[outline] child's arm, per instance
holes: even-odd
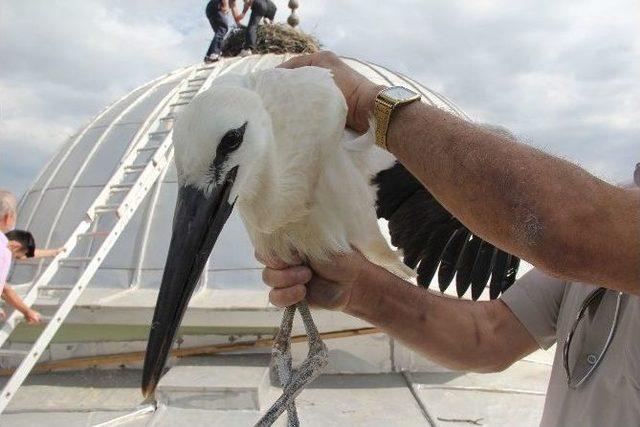
[[[49,249],[35,249],[33,259],[40,258],[47,258],[51,257],[52,258],[56,256],[61,252],[65,251],[64,247],[59,247],[61,248]]]
[[[28,324],[36,324],[40,323],[40,314],[26,305],[22,299],[9,284],[5,284],[2,293],[2,297],[6,302],[8,304],[23,314]]]

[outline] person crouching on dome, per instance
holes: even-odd
[[[242,14],[237,13],[236,0],[210,0],[206,7],[206,15],[214,32],[214,37],[205,55],[204,62],[209,63],[218,61],[222,52],[222,43],[229,29],[228,16],[230,10],[237,25],[239,24],[249,7],[245,3],[245,7]]]
[[[240,53],[241,58],[242,57],[250,55],[257,49],[257,31],[259,23],[261,22],[263,18],[269,23],[273,23],[277,10],[277,6],[270,0],[244,0],[243,12],[236,21],[238,22],[243,19],[249,8],[251,8],[251,13],[246,31],[245,42],[243,48]]]

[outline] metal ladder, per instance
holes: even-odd
[[[15,309],[0,329],[0,356],[23,359],[0,393],[0,413],[2,413],[47,347],[128,223],[171,159],[173,123],[178,110],[189,103],[203,88],[206,82],[216,76],[222,67],[210,66],[196,66],[189,76],[168,93],[162,102],[164,106],[141,138],[134,140],[116,171],[86,212],[85,217],[72,233],[64,245],[65,251],[56,256],[31,287],[24,300],[28,306],[32,306],[42,290],[66,292],[54,315],[46,319],[47,325],[28,351],[2,348],[24,316]],[[74,285],[66,286],[49,285],[62,266],[77,267],[81,274]],[[86,253],[79,256],[74,252],[81,252],[82,248],[76,246],[85,239],[90,239],[89,250],[84,248]],[[111,216],[109,229],[99,230],[98,226],[107,215]],[[100,243],[94,244],[96,239],[103,239]]]

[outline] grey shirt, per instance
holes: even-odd
[[[563,346],[583,302],[596,286],[578,283],[569,283],[548,276],[535,269],[525,275],[503,295],[502,299],[526,328],[541,348],[547,349],[554,344],[558,343],[547,393],[541,426],[640,426],[640,302],[637,296],[622,294],[618,321],[611,344],[592,376],[577,389],[569,389],[563,363]],[[577,367],[587,365],[595,360],[594,356],[600,353],[611,327],[615,305],[602,303],[592,316],[588,316],[577,330],[571,345]],[[614,292],[608,290],[608,301],[615,301]]]

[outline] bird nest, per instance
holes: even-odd
[[[314,37],[301,31],[284,24],[274,24],[272,25],[259,25],[257,33],[257,49],[252,53],[262,54],[271,53],[275,54],[294,53],[298,54],[307,53],[313,53],[320,50],[320,42]],[[223,56],[235,56],[239,54],[243,47],[245,39],[245,31],[246,27],[241,26],[233,29],[226,38],[223,44],[222,51]]]

